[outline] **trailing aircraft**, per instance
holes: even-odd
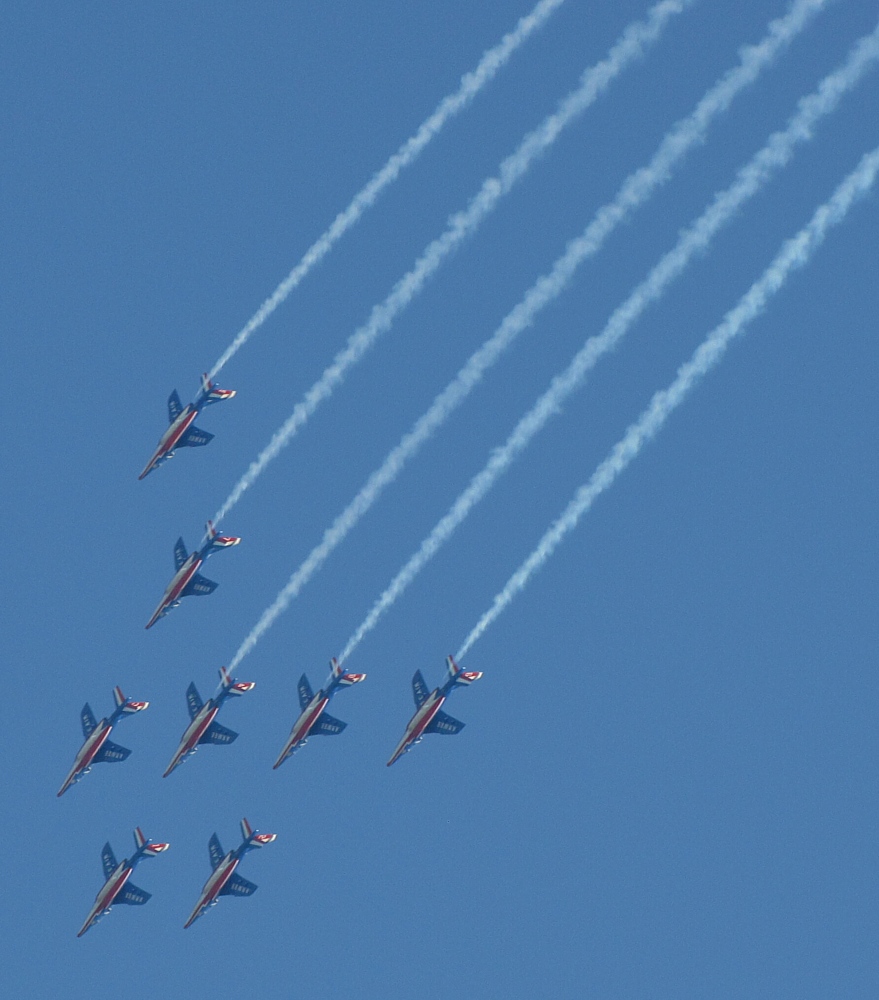
[[[340,687],[346,687],[365,680],[367,674],[358,674],[344,673],[336,658],[331,658],[331,674],[324,687],[314,694],[304,673],[300,679],[298,686],[301,713],[295,723],[281,753],[273,766],[275,770],[290,756],[306,743],[307,737],[320,734],[333,735],[341,733],[347,724],[328,715],[325,710],[329,702]]]
[[[104,845],[101,854],[105,883],[97,895],[94,905],[77,936],[81,937],[91,926],[107,913],[114,904],[121,903],[132,905],[141,905],[146,903],[151,895],[130,883],[129,878],[135,867],[145,857],[152,857],[168,849],[169,843],[152,843],[147,840],[139,827],[134,832],[136,851],[131,857],[117,863],[115,856],[109,842]]]
[[[89,772],[93,764],[104,762],[119,762],[124,760],[132,753],[128,749],[111,742],[108,738],[117,721],[124,716],[145,710],[150,702],[127,700],[118,685],[113,692],[116,708],[109,716],[96,721],[89,704],[85,704],[81,713],[81,720],[84,738],[84,742],[77,754],[72,768],[57,794],[59,798],[70,786],[78,781]]]
[[[238,875],[236,870],[243,856],[252,850],[273,842],[276,838],[277,834],[260,834],[252,829],[246,818],[241,820],[242,842],[238,848],[224,854],[216,833],[209,840],[209,853],[212,873],[203,888],[198,902],[184,926],[186,929],[210,907],[216,904],[220,895],[248,896],[257,890],[257,886]]]
[[[220,667],[221,682],[214,696],[203,703],[194,684],[190,684],[185,694],[191,721],[182,738],[179,746],[163,775],[167,776],[184,760],[196,751],[199,744],[213,744],[226,745],[237,739],[238,734],[220,725],[215,719],[224,701],[230,696],[240,696],[254,689],[256,682],[239,682],[230,677],[225,667]]]
[[[197,428],[193,424],[200,411],[208,405],[235,397],[236,391],[218,388],[205,373],[202,377],[202,387],[194,402],[183,407],[177,391],[173,391],[168,400],[169,426],[160,440],[157,448],[147,465],[138,478],[142,480],[155,468],[173,456],[176,448],[207,445],[215,436]]]
[[[416,711],[408,724],[403,737],[387,764],[392,765],[403,753],[407,752],[428,733],[456,734],[466,725],[441,711],[442,706],[454,687],[470,684],[483,676],[483,672],[463,671],[455,662],[452,656],[447,656],[448,678],[444,684],[429,693],[421,671],[416,671],[412,681]]]
[[[218,584],[205,578],[197,572],[206,559],[216,551],[238,545],[242,539],[232,536],[220,536],[210,520],[206,523],[206,535],[202,548],[188,555],[182,536],[174,546],[174,557],[176,572],[168,586],[159,605],[145,628],[149,629],[159,619],[165,616],[170,609],[178,606],[183,597],[208,595],[214,591]]]

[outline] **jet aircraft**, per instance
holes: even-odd
[[[208,595],[213,592],[218,584],[203,577],[197,571],[207,558],[216,551],[237,545],[242,540],[237,536],[220,536],[210,520],[206,523],[206,534],[202,548],[188,555],[182,536],[174,546],[174,557],[176,572],[168,586],[159,605],[145,628],[149,629],[172,608],[177,607],[183,597]]]
[[[273,766],[275,770],[290,756],[305,744],[308,736],[322,734],[332,735],[341,733],[347,724],[330,716],[325,710],[330,700],[340,687],[353,685],[366,679],[366,674],[358,674],[344,673],[336,658],[331,658],[331,674],[324,687],[314,695],[305,673],[300,679],[298,686],[301,713],[295,723],[280,755]]]
[[[151,459],[138,478],[142,480],[155,468],[173,456],[176,448],[207,445],[215,436],[192,425],[201,410],[211,404],[234,397],[237,392],[218,388],[205,373],[202,377],[202,387],[194,402],[183,407],[177,391],[173,391],[168,400],[169,426],[163,435]]]
[[[426,733],[456,734],[464,727],[464,723],[458,721],[441,711],[442,705],[455,687],[470,684],[483,676],[483,672],[463,671],[455,662],[452,656],[447,656],[448,678],[444,684],[429,693],[421,672],[417,670],[413,678],[413,689],[416,711],[408,724],[403,737],[387,764],[391,765],[404,753],[420,742]]]
[[[210,907],[216,904],[220,895],[248,896],[258,889],[256,885],[246,880],[235,872],[243,856],[252,850],[273,842],[276,838],[277,834],[260,834],[252,829],[246,818],[241,820],[242,842],[238,848],[224,854],[216,833],[210,837],[209,846],[210,861],[213,872],[205,884],[198,902],[184,926],[186,929]]]
[[[190,684],[185,695],[191,720],[190,724],[184,733],[178,748],[163,775],[167,776],[184,760],[195,752],[199,744],[211,743],[225,745],[237,739],[238,733],[225,728],[214,720],[225,700],[230,696],[239,696],[252,690],[255,686],[255,682],[239,682],[230,677],[225,667],[220,667],[221,682],[214,696],[203,703],[194,684]]]
[[[130,883],[129,878],[136,865],[145,857],[152,857],[168,849],[169,843],[152,843],[147,840],[139,827],[133,832],[137,850],[132,856],[118,863],[109,842],[104,845],[101,854],[105,883],[97,895],[94,906],[77,935],[79,938],[116,903],[135,905],[146,904],[151,895]]]
[[[103,762],[118,762],[126,759],[131,751],[108,740],[114,726],[122,716],[145,710],[150,702],[127,700],[118,685],[113,692],[116,708],[111,714],[97,722],[88,703],[84,705],[81,714],[82,727],[85,741],[77,754],[72,768],[57,794],[59,798],[70,786],[78,781],[89,772],[93,764]]]

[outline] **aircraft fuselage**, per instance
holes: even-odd
[[[417,710],[407,726],[404,736],[388,762],[387,767],[392,764],[412,745],[422,737],[425,731],[444,703],[447,696],[441,693],[441,689],[435,689],[431,694]]]
[[[112,906],[115,900],[124,887],[134,869],[127,861],[122,861],[107,879],[104,885],[99,892],[94,905],[77,936],[81,937],[98,918]]]
[[[158,619],[164,610],[172,605],[175,601],[179,600],[182,593],[195,575],[204,560],[200,552],[194,552],[187,559],[174,576],[165,591],[163,598],[146,627],[148,630]]]
[[[88,737],[77,754],[72,768],[57,795],[60,797],[77,778],[88,769],[106,741],[113,727],[104,719]]]
[[[235,871],[241,859],[236,856],[236,852],[232,851],[225,856],[204,885],[200,899],[183,928],[188,928],[204,911],[208,907],[217,901],[217,897]]]

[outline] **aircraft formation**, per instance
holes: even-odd
[[[227,700],[253,691],[256,682],[240,681],[221,666],[219,684],[214,694],[204,702],[193,681],[184,693],[190,720],[162,777],[168,777],[202,745],[230,745],[239,735],[219,723],[216,717]],[[415,711],[386,766],[390,766],[429,734],[456,735],[465,725],[441,710],[454,688],[469,685],[483,676],[481,672],[463,670],[450,654],[446,661],[447,674],[443,682],[430,692],[420,670],[416,670],[412,682]],[[366,680],[366,673],[347,673],[335,657],[330,660],[330,675],[316,693],[303,672],[298,684],[300,711],[273,765],[276,770],[315,735],[339,735],[348,725],[325,711],[331,700],[342,689]],[[99,722],[87,702],[80,713],[84,740],[58,793],[59,798],[91,771],[93,764],[123,762],[132,751],[109,740],[110,734],[122,718],[148,709],[150,702],[128,700],[118,686],[113,691],[115,709]],[[208,841],[211,873],[184,928],[188,928],[224,895],[250,896],[258,887],[236,873],[245,854],[273,842],[278,835],[255,832],[246,818],[241,820],[242,841],[237,848],[225,853],[215,832]],[[152,895],[133,885],[129,878],[140,861],[168,850],[169,843],[150,842],[138,827],[134,832],[135,852],[118,863],[108,841],[100,852],[105,880],[77,936],[81,936],[116,904],[144,905]],[[145,628],[150,629],[185,597],[210,595],[218,585],[198,572],[210,554],[240,544],[240,537],[221,535],[209,519],[201,546],[190,554],[181,536],[174,546],[175,573]],[[194,420],[206,405],[235,397],[236,391],[221,389],[205,373],[197,399],[183,408],[176,389],[168,399],[169,425],[139,480],[173,456],[177,447],[206,445],[214,436],[193,426]]]

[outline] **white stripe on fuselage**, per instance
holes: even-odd
[[[155,622],[162,611],[178,598],[197,571],[203,561],[197,553],[192,553],[182,567],[177,572],[167,587],[162,599],[153,615],[147,628]]]
[[[74,764],[58,794],[62,794],[70,784],[79,771],[83,770],[90,765],[111,732],[112,727],[99,725],[85,741],[76,756]]]
[[[325,709],[330,699],[321,692],[313,697],[294,724],[293,728],[273,768],[277,768],[286,758],[294,747],[305,740]]]
[[[441,707],[445,700],[445,696],[440,696],[436,689],[415,713],[407,726],[404,736],[391,758],[391,763],[397,759],[407,746],[419,738]]]
[[[161,439],[153,455],[139,478],[144,478],[155,466],[160,459],[174,450],[183,434],[192,423],[197,415],[197,411],[190,409],[190,403],[169,427]]]
[[[104,910],[110,907],[129,878],[133,868],[126,866],[126,862],[121,862],[111,874],[98,894],[95,903],[78,935],[81,936]]]
[[[157,451],[161,451],[164,447],[168,450],[172,450],[177,443],[184,432],[194,420],[197,415],[197,411],[187,406],[173,423],[168,428],[159,443]]]
[[[209,727],[219,710],[219,706],[213,704],[209,701],[199,711],[184,733],[179,746],[165,774],[167,774],[177,766],[184,755],[195,747],[201,737]]]
[[[313,727],[317,722],[328,704],[329,698],[319,694],[314,697],[294,725],[292,736],[294,743],[306,738]]]
[[[205,884],[200,898],[187,922],[187,926],[193,922],[204,909],[208,905],[217,897],[237,867],[240,859],[232,857],[231,851],[220,863]]]

